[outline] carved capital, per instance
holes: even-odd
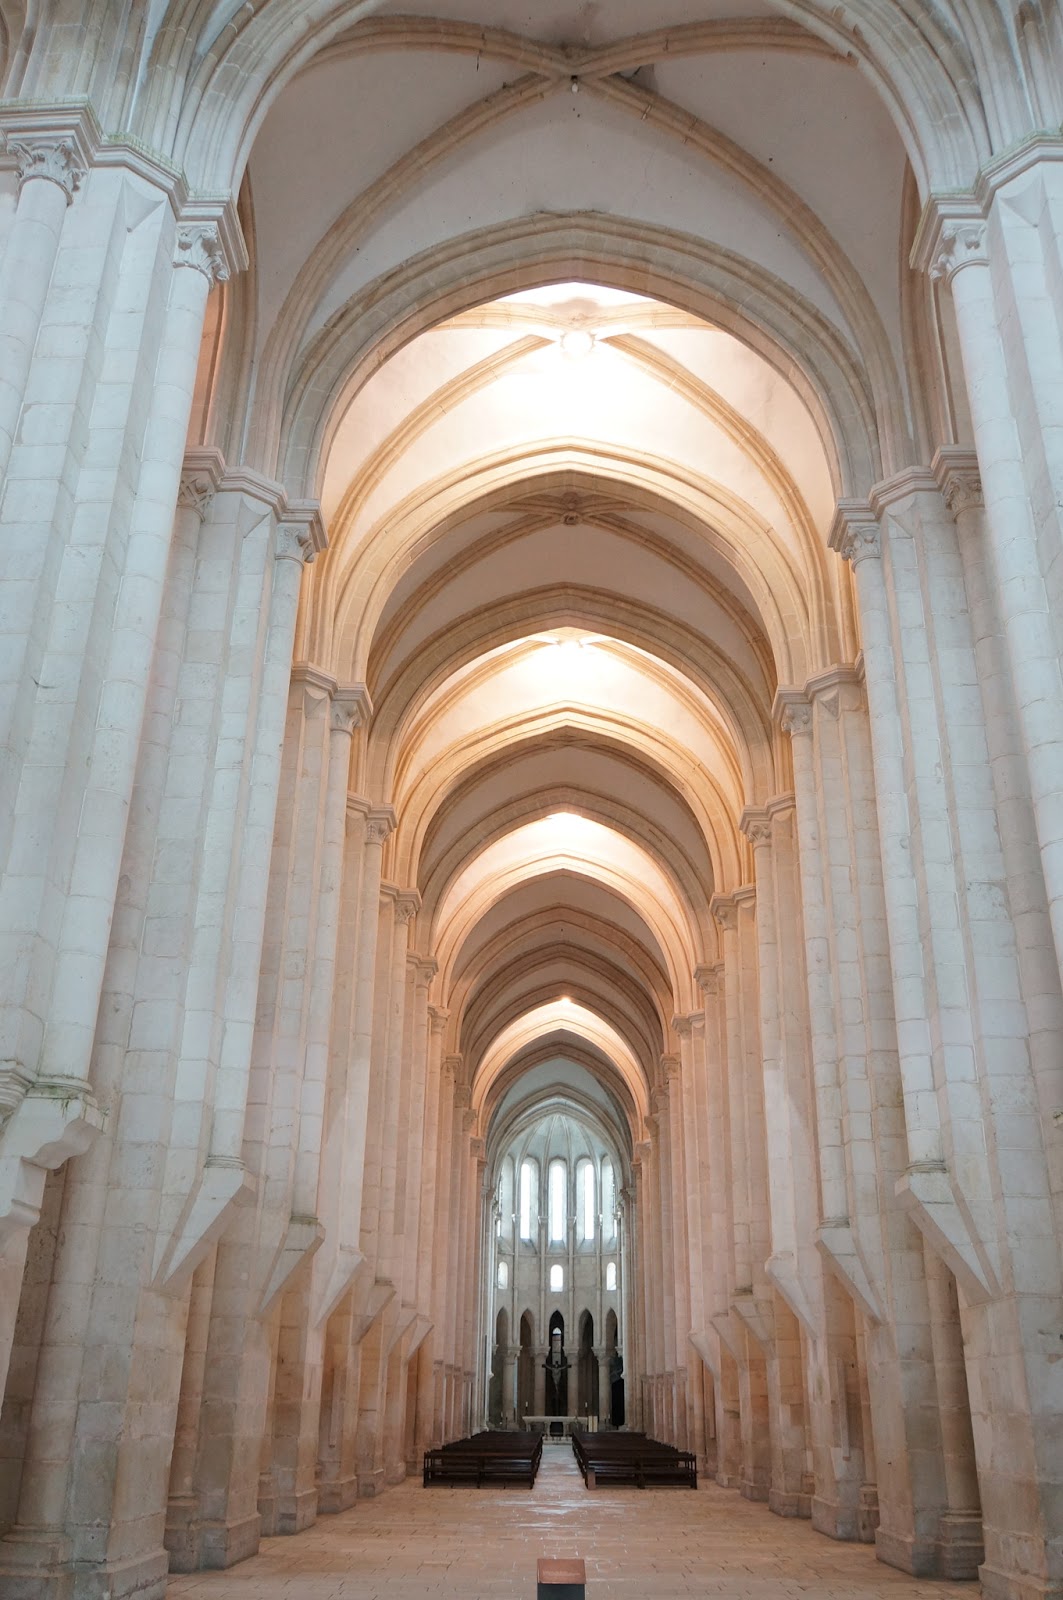
[[[67,138],[28,140],[9,139],[6,145],[16,162],[19,196],[26,182],[39,179],[53,183],[62,189],[69,205],[86,174],[74,141]]]
[[[679,1077],[680,1069],[680,1061],[677,1056],[669,1054],[660,1058],[660,1068],[662,1075],[662,1086],[666,1088]],[[680,1020],[690,1021],[688,1019],[673,1019],[673,1021]]]
[[[462,1068],[463,1058],[461,1054],[453,1054],[443,1058],[441,1066],[444,1077],[449,1078],[452,1082],[456,1082]]]
[[[364,685],[355,685],[337,689],[332,696],[330,708],[330,727],[332,731],[349,735],[367,723],[372,713],[371,701]]]
[[[737,927],[737,907],[733,897],[714,895],[710,901],[710,911],[719,928],[724,932],[734,932]]]
[[[415,978],[418,985],[427,989],[438,971],[438,963],[434,958],[417,956],[412,959],[412,964],[415,970]]]
[[[813,729],[812,707],[806,695],[798,689],[780,687],[776,692],[773,707],[773,716],[781,731],[792,738],[811,736]]]
[[[937,249],[929,269],[931,279],[948,282],[966,265],[986,265],[988,261],[986,243],[987,233],[986,222],[976,219],[945,221],[940,230]]]
[[[715,997],[718,993],[719,987],[717,968],[703,963],[694,970],[694,980],[702,994],[707,998]]]
[[[282,521],[277,525],[275,545],[275,559],[279,561],[290,560],[300,565],[312,563],[317,553],[310,527],[304,521]]]
[[[368,844],[383,845],[396,826],[396,815],[392,806],[388,805],[371,808],[367,815],[365,836]]]
[[[449,1019],[449,1012],[448,1008],[431,1005],[428,1009],[429,1024],[430,1030],[433,1034],[442,1035]]]
[[[421,905],[421,896],[415,889],[405,889],[394,894],[394,915],[397,924],[404,926],[408,925],[416,915]]]
[[[977,459],[973,451],[956,446],[943,446],[935,453],[932,468],[949,513],[957,519],[968,511],[981,507],[984,502],[981,479]]]
[[[177,504],[179,508],[193,510],[202,522],[207,517],[216,492],[216,486],[211,477],[199,469],[183,472],[180,481]]]
[[[231,274],[217,224],[210,222],[193,222],[181,224],[178,229],[174,263],[177,267],[188,267],[200,272],[206,278],[209,288],[213,288],[217,283],[227,281]]]
[[[671,1020],[671,1026],[680,1039],[689,1039],[693,1035],[694,1021],[692,1016],[676,1014]]]
[[[830,537],[830,546],[855,567],[868,558],[881,558],[881,530],[878,522],[870,513],[869,508],[853,509],[840,502]]]
[[[743,811],[739,820],[739,827],[749,840],[755,849],[772,845],[772,820],[767,808],[747,806]]]
[[[471,1086],[463,1082],[455,1082],[454,1089],[454,1104],[456,1109],[468,1111],[471,1106]]]

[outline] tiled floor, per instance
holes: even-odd
[[[325,1517],[301,1536],[265,1540],[257,1556],[224,1573],[200,1573],[171,1579],[167,1600],[513,1600],[534,1600],[537,1557],[579,1555],[587,1561],[587,1600],[674,1600],[710,1596],[753,1600],[975,1600],[976,1586],[913,1580],[876,1561],[869,1547],[837,1543],[813,1532],[808,1524],[783,1520],[711,1483],[696,1491],[585,1490],[569,1448],[548,1447],[534,1491],[424,1488],[414,1480],[337,1516]]]

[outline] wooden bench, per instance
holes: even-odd
[[[610,1485],[644,1487],[697,1487],[697,1471],[696,1456],[642,1435],[612,1434],[606,1435],[573,1433],[573,1449],[587,1489]]]
[[[472,1484],[478,1487],[488,1483],[520,1483],[533,1487],[542,1455],[542,1437],[530,1434],[505,1434],[487,1432],[425,1452],[423,1470],[424,1486],[435,1483],[456,1486]]]

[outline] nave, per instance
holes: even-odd
[[[266,1539],[258,1555],[231,1573],[203,1573],[171,1578],[166,1600],[308,1600],[532,1600],[538,1558],[579,1556],[585,1560],[588,1600],[852,1600],[973,1600],[972,1584],[917,1580],[877,1562],[868,1546],[824,1541],[804,1523],[774,1519],[764,1507],[739,1499],[710,1482],[693,1494],[680,1490],[585,1490],[569,1447],[547,1446],[535,1489],[424,1489],[413,1479],[381,1499],[326,1520],[300,1540]]]
[[[278,1534],[293,1591],[307,1553],[378,1527],[381,1546],[435,1506],[411,1487],[426,1452],[483,1430],[622,1423],[694,1457],[705,1489],[661,1502],[666,1520],[695,1504],[873,1585],[979,1578],[986,1600],[1063,1600],[1063,12],[1035,0],[0,0],[0,1593],[4,1600],[162,1600],[172,1575],[240,1565]]]

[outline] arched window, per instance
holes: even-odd
[[[611,1160],[607,1157],[602,1160],[602,1226],[603,1242],[610,1244],[616,1239],[616,1194],[614,1169]]]
[[[507,1156],[503,1162],[500,1171],[497,1197],[499,1213],[497,1233],[499,1237],[512,1241],[514,1222],[513,1216],[514,1208],[514,1171],[512,1158]]]
[[[497,1277],[497,1285],[500,1290],[505,1290],[508,1286],[508,1263],[503,1261],[498,1262]]]
[[[576,1188],[577,1194],[577,1221],[578,1237],[581,1242],[593,1242],[595,1235],[595,1175],[593,1162],[585,1159],[578,1164]]]
[[[617,1286],[617,1269],[615,1261],[610,1261],[606,1264],[605,1279],[605,1287],[607,1291],[612,1292],[616,1290]]]
[[[531,1159],[526,1159],[521,1163],[520,1174],[520,1236],[522,1240],[529,1241],[533,1240],[537,1217],[536,1191],[538,1184],[538,1174],[537,1163]]]
[[[564,1243],[566,1228],[566,1165],[561,1159],[550,1162],[548,1204],[549,1239],[551,1243]]]
[[[550,1267],[549,1278],[549,1285],[550,1291],[555,1293],[563,1291],[564,1285],[564,1272],[563,1267],[559,1264],[555,1264]]]

